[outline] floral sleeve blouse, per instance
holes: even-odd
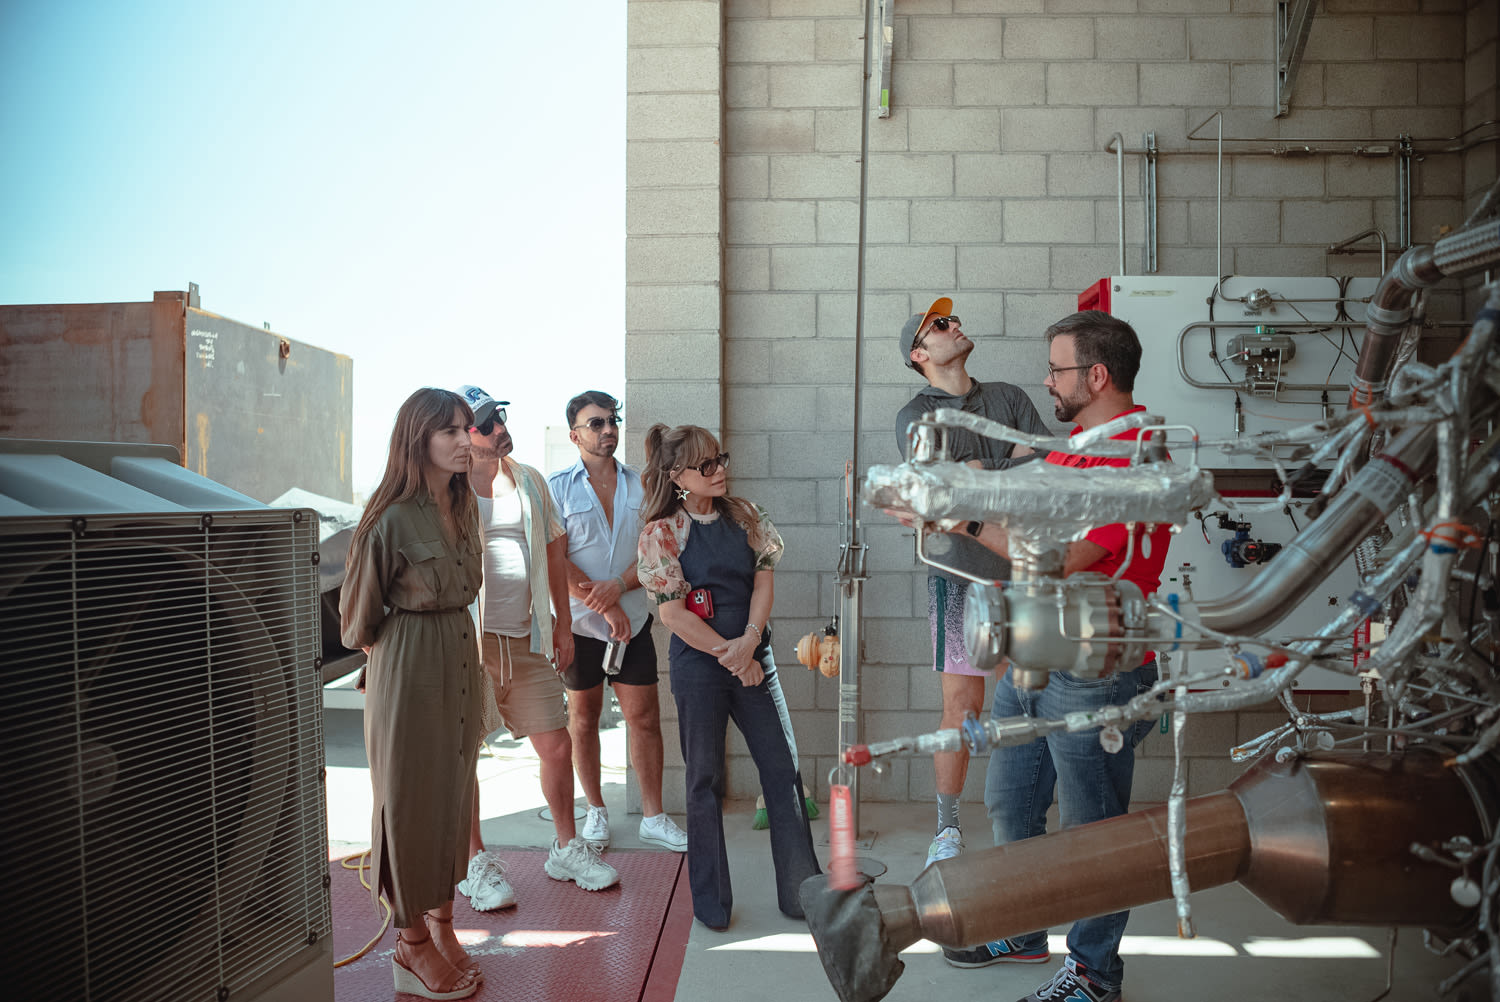
[[[693,587],[684,577],[679,558],[692,524],[692,518],[686,510],[680,509],[672,515],[647,524],[642,531],[639,543],[638,578],[649,599],[656,605],[677,599],[684,599]],[[756,504],[758,531],[749,534],[760,537],[762,543],[755,551],[757,572],[774,568],[784,552],[783,541],[765,510]]]

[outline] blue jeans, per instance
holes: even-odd
[[[1112,755],[1102,748],[1098,729],[1075,733],[1057,732],[1024,745],[998,748],[992,752],[986,775],[985,800],[997,845],[1046,833],[1046,814],[1057,791],[1062,825],[1067,828],[1117,816],[1128,811],[1133,774],[1134,750],[1155,723],[1141,720],[1125,731],[1125,748]],[[997,681],[991,711],[994,718],[1018,716],[1059,719],[1069,713],[1125,703],[1155,683],[1158,672],[1154,662],[1097,680],[1080,679],[1066,672],[1053,672],[1047,686],[1039,691],[1019,691],[1012,686],[1009,672]],[[1123,979],[1123,962],[1117,952],[1130,912],[1121,912],[1075,921],[1068,935],[1069,965],[1083,968],[1096,984],[1118,991]],[[1011,939],[1023,951],[1046,949],[1046,930]]]
[[[781,912],[800,918],[803,914],[797,893],[804,879],[820,872],[802,798],[802,783],[786,727],[785,703],[768,649],[759,659],[766,671],[762,683],[748,688],[721,666],[695,658],[672,661],[670,682],[678,713],[678,728],[685,767],[689,881],[695,916],[710,928],[721,929],[729,924],[733,898],[724,832],[722,807],[725,785],[725,749],[728,721],[733,720],[743,735],[756,766],[766,804],[778,902]]]

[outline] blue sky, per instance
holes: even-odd
[[[563,403],[581,388],[623,391],[625,3],[543,4],[505,0],[408,4],[365,2],[106,3],[101,0],[2,0],[0,18],[0,303],[144,301],[156,291],[200,284],[204,309],[354,357],[354,487],[366,490],[378,478],[394,410],[416,386],[475,383],[510,401],[519,458],[541,464],[543,426],[563,423]]]

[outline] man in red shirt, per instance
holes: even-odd
[[[1149,722],[1137,725],[1106,746],[1100,731],[1053,733],[1024,745],[997,748],[987,769],[985,799],[997,845],[1045,833],[1046,813],[1057,790],[1063,828],[1116,816],[1128,811],[1135,747],[1149,730]],[[1074,435],[1142,408],[1131,395],[1141,359],[1140,339],[1127,323],[1100,311],[1084,311],[1065,318],[1048,329],[1049,361],[1045,382],[1059,421],[1074,421]],[[1153,653],[1141,665],[1094,680],[1055,670],[1043,690],[1025,690],[1012,686],[1009,672],[997,681],[991,710],[994,719],[1022,715],[1059,720],[1069,713],[1125,703],[1154,684],[1158,675]],[[1066,999],[1081,1002],[1119,1002],[1124,969],[1118,950],[1129,912],[1120,912],[1077,921],[1068,933],[1069,957],[1052,979],[1019,1002]],[[1097,527],[1067,546],[1062,575],[1087,571],[1112,575],[1128,559],[1124,576],[1149,596],[1158,588],[1170,538],[1170,526],[1163,525],[1148,534],[1137,525],[1133,545],[1124,523]],[[1007,961],[1039,962],[1047,958],[1047,936],[1044,930],[966,950],[972,967]],[[1127,466],[1129,459],[1090,457],[1054,452],[1045,461],[1074,467]],[[1004,556],[1009,551],[1006,530],[987,524],[978,527],[977,539]],[[1134,440],[1137,429],[1113,437]]]

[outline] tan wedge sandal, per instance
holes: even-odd
[[[398,930],[398,941],[395,954],[392,958],[394,986],[397,992],[403,992],[440,1002],[466,998],[474,994],[480,986],[479,981],[467,972],[460,972],[459,987],[444,991],[432,988],[412,969],[401,961],[402,946],[412,947],[430,941],[430,933],[421,940],[407,940]]]
[[[472,973],[478,981],[483,981],[483,974],[477,962],[466,952],[461,952],[461,959],[457,960],[443,952],[444,958],[458,970]],[[423,914],[428,921],[451,926],[453,921],[451,917],[444,919],[428,912]],[[442,952],[442,945],[440,941],[435,941],[441,954]]]

